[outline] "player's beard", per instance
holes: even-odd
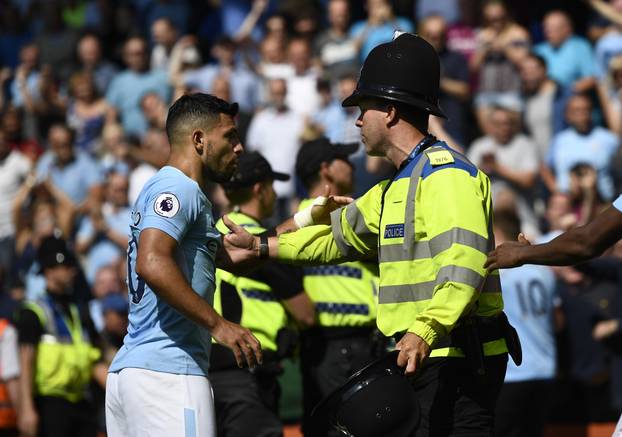
[[[204,174],[208,180],[218,183],[225,183],[229,181],[233,175],[235,171],[235,166],[220,171],[212,168],[209,165],[204,168]]]

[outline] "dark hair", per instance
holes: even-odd
[[[422,133],[427,133],[428,129],[429,113],[413,106],[399,102],[393,102],[385,99],[385,103],[394,105],[397,109],[399,116],[414,126]]]
[[[511,240],[516,239],[521,231],[521,222],[517,214],[514,210],[505,210],[495,211],[494,216],[494,226],[505,235],[505,237]]]
[[[229,189],[225,189],[225,195],[232,206],[239,206],[245,204],[253,198],[253,186],[252,186]]]
[[[187,127],[187,125],[198,125],[205,126],[206,123],[212,124],[219,118],[219,114],[226,114],[234,117],[238,111],[238,103],[229,103],[219,98],[209,94],[202,93],[186,94],[176,100],[169,109],[166,122],[166,128],[167,136],[171,145],[175,143],[175,138],[182,126]]]

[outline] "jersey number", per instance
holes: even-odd
[[[128,279],[127,277],[129,291],[132,297],[132,302],[137,305],[141,300],[143,296],[144,292],[145,285],[145,281],[137,275],[136,276],[137,284],[135,289],[134,285],[134,281],[132,269],[132,255],[135,249],[137,244],[136,238],[137,237],[133,236],[129,243],[128,248],[127,264],[128,270]]]
[[[525,290],[522,283],[516,283],[516,289],[518,293],[518,298],[523,316],[541,316],[547,314],[547,302],[546,289],[544,284],[536,279],[529,281]]]

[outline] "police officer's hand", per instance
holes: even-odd
[[[36,437],[38,429],[39,419],[38,415],[36,411],[33,407],[21,407],[18,416],[18,429],[21,437]]]
[[[397,365],[401,367],[406,367],[405,372],[406,375],[413,375],[421,366],[430,353],[430,347],[423,339],[414,333],[408,332],[402,338],[396,345],[396,349],[400,351],[397,360]]]
[[[502,268],[510,268],[519,266],[523,264],[521,257],[522,250],[531,245],[531,243],[526,239],[522,233],[518,237],[518,241],[514,242],[506,242],[500,245],[494,250],[490,252],[484,266],[489,272]]]
[[[221,316],[211,332],[211,334],[218,343],[229,348],[233,351],[238,367],[242,368],[246,362],[249,368],[253,368],[257,364],[262,364],[262,354],[261,345],[258,339],[247,329],[237,324],[228,321]]]
[[[330,213],[335,210],[349,204],[353,201],[353,197],[343,196],[337,196],[331,195],[330,187],[326,184],[323,195],[326,199],[325,205],[314,205],[311,211],[311,215],[313,219],[313,224],[330,224]]]

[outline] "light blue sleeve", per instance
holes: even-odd
[[[622,212],[622,195],[620,195],[613,203],[614,208],[615,208],[621,212]]]
[[[360,21],[352,25],[349,32],[349,36],[352,37],[357,37],[362,32],[365,27],[365,21]]]
[[[580,78],[582,79],[587,77],[596,76],[596,60],[592,48],[587,41],[580,40],[579,50],[577,50],[577,56],[580,60],[579,64],[580,66]]]
[[[179,178],[168,178],[156,182],[146,194],[143,210],[144,218],[141,231],[148,228],[156,228],[166,233],[178,242],[182,240],[189,228],[197,219],[201,210],[201,204],[198,186],[189,183]]]
[[[557,135],[555,136],[554,136],[550,145],[547,151],[545,159],[545,163],[549,168],[553,169],[554,167],[554,158],[557,147],[558,139],[558,135]]]
[[[90,188],[95,185],[102,184],[104,181],[104,174],[103,167],[93,160],[87,157],[83,165],[83,170],[82,174],[85,179],[85,183],[88,188]]]
[[[94,228],[93,228],[91,219],[89,217],[85,217],[82,221],[79,228],[76,236],[76,240],[81,240],[88,239],[92,237],[94,233]]]
[[[112,80],[108,87],[107,92],[105,98],[107,102],[111,105],[115,107],[121,107],[120,100],[120,81],[119,81],[121,73],[117,73]]]

